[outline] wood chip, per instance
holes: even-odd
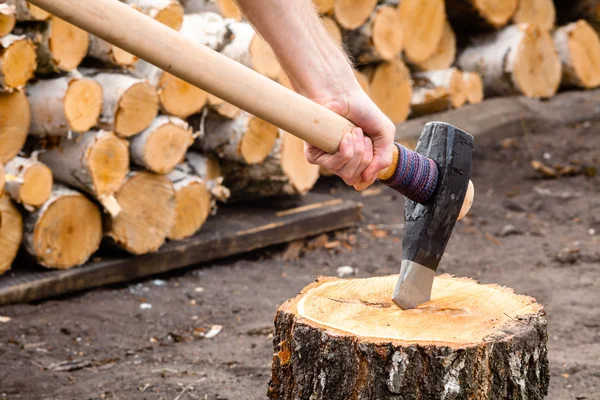
[[[548,166],[537,160],[533,160],[530,162],[530,166],[537,172],[541,173],[544,177],[551,178],[557,178],[558,174],[556,170]]]
[[[300,255],[305,245],[304,240],[298,240],[290,243],[289,243],[287,248],[282,257],[284,261],[291,261],[296,260],[300,258]]]

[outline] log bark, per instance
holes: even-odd
[[[446,20],[442,37],[436,48],[436,49],[432,56],[424,61],[417,64],[413,63],[411,65],[412,69],[418,71],[430,71],[446,69],[453,65],[456,57],[457,47],[456,40],[456,36],[449,22]]]
[[[381,110],[395,123],[399,123],[406,120],[410,111],[410,105],[412,93],[412,84],[409,71],[401,60],[397,59],[389,62],[382,63],[376,67],[369,68],[364,71],[369,78],[370,86],[370,94],[372,99]]]
[[[130,152],[132,161],[136,164],[150,171],[161,174],[166,174],[172,171],[177,165],[183,161],[187,150],[193,142],[192,131],[187,122],[175,117],[159,116],[145,131],[138,135],[134,136],[131,140]]]
[[[561,63],[549,33],[533,25],[524,24],[510,26],[500,31],[484,37],[477,42],[467,47],[458,58],[457,64],[463,71],[472,72],[478,72],[482,77],[486,94],[495,95],[505,95],[519,93],[535,98],[545,98],[553,96],[557,91],[561,78]]]
[[[221,52],[224,55],[242,64],[269,78],[274,79],[280,74],[281,67],[274,53],[266,41],[259,36],[250,24],[243,22],[232,22],[227,25],[228,30],[231,32],[232,38],[230,42],[224,46]]]
[[[337,22],[344,28],[349,30],[353,30],[358,28],[365,23],[377,5],[378,0],[334,0],[333,9],[333,15]]]
[[[129,69],[135,66],[139,58],[93,35],[89,35],[89,49],[88,56],[93,58],[110,67],[116,67]]]
[[[556,21],[556,9],[553,0],[529,0],[527,1],[519,1],[517,10],[512,19],[515,24],[530,23],[538,26],[542,29],[549,31],[553,29]]]
[[[218,14],[211,12],[203,12],[205,13],[186,14],[184,18],[180,33],[185,37],[198,43],[219,52],[231,41],[231,33],[227,27],[228,21]]]
[[[207,185],[213,199],[217,200],[224,203],[230,198],[230,190],[223,185],[224,178],[218,159],[191,151],[186,154],[186,161],[183,165],[187,166],[193,174],[203,180]],[[213,206],[212,211],[217,209]]]
[[[223,159],[248,164],[258,164],[263,162],[272,151],[278,137],[278,128],[246,112],[242,112],[239,116],[233,119],[226,118],[217,113],[210,112],[204,116],[193,117],[190,122],[195,132],[200,132],[200,136],[194,144],[194,148],[204,153],[214,154]]]
[[[36,68],[36,54],[35,47],[31,41],[26,36],[9,34],[0,38],[0,90],[5,91],[12,91],[23,87],[28,81],[34,77]]]
[[[99,247],[102,239],[102,221],[101,214],[97,206],[80,193],[61,185],[55,184],[50,198],[38,209],[32,213],[26,213],[24,219],[24,248],[35,260],[39,264],[47,268],[60,269],[67,269],[84,264]]]
[[[14,7],[6,4],[0,4],[0,37],[6,36],[12,31],[15,26],[16,22],[16,11]]]
[[[34,158],[15,157],[5,165],[6,179],[6,191],[13,200],[17,203],[22,204],[26,207],[38,207],[45,203],[51,195],[53,183],[53,178],[51,170],[44,164]]]
[[[224,184],[231,192],[231,201],[246,201],[272,197],[293,197],[305,195],[315,184],[319,176],[319,167],[308,163],[304,155],[304,142],[287,132],[280,131],[280,137],[269,155],[261,164],[251,165],[236,163],[227,163],[222,166],[225,178]]]
[[[388,61],[400,56],[403,46],[403,32],[401,28],[402,23],[398,12],[394,7],[386,6],[380,6],[374,11],[365,24],[355,30],[347,32],[344,39],[347,49],[354,59],[360,63],[367,63],[376,62],[384,60]]]
[[[176,205],[173,184],[166,176],[144,171],[131,171],[120,189],[116,194],[116,198],[122,210],[116,218],[105,214],[105,238],[110,245],[116,246],[132,254],[138,255],[156,252],[164,243],[174,223]]]
[[[27,137],[31,119],[30,106],[26,96],[22,91],[15,91],[11,93],[0,93],[0,163],[6,163],[18,154],[25,144]]]
[[[70,72],[76,69],[83,60],[87,53],[90,42],[90,38],[88,33],[56,17],[52,17],[45,22],[38,24],[19,26],[14,30],[19,34],[25,34],[36,44],[37,60],[37,73],[42,75],[47,74]]]
[[[49,136],[64,136],[72,132],[80,133],[88,131],[98,123],[102,107],[102,87],[92,79],[85,78],[75,75],[51,79],[41,80],[27,87],[26,91],[32,113],[32,123],[30,129],[31,134],[42,137]]]
[[[481,78],[479,74],[472,72],[464,72],[463,75],[464,89],[466,93],[466,97],[467,101],[471,104],[477,104],[482,102],[484,97],[484,92],[483,83]]]
[[[43,21],[48,20],[51,16],[51,14],[43,10],[38,7],[31,4],[24,0],[8,0],[7,4],[15,8],[17,20],[23,22],[39,21]]]
[[[129,154],[128,143],[111,132],[103,131],[90,131],[76,138],[63,138],[58,146],[45,150],[39,154],[39,159],[50,167],[56,180],[90,194],[96,198],[106,209],[112,215],[117,215],[122,210],[115,199],[114,195],[121,187],[129,170]]]
[[[181,240],[186,238],[192,236],[199,231],[212,211],[215,206],[215,202],[212,197],[207,183],[194,173],[193,169],[185,163],[180,165],[167,175],[173,184],[175,192],[175,219],[168,235],[168,239],[173,240]]]
[[[554,33],[553,39],[562,64],[562,79],[561,84],[566,87],[573,86],[584,88],[594,88],[600,86],[600,39],[598,33],[593,29],[591,25],[584,20],[580,20],[559,28]]]
[[[183,23],[184,9],[183,5],[177,0],[127,0],[127,5],[128,4],[157,21],[178,31]]]
[[[180,0],[183,5],[184,5],[186,13],[214,12],[223,16],[224,18],[233,19],[237,21],[241,20],[243,16],[241,11],[235,2],[235,0]]]
[[[413,94],[411,100],[411,109],[414,115],[420,115],[429,114],[442,111],[451,108],[460,108],[466,103],[466,94],[464,86],[464,80],[462,72],[455,68],[445,69],[446,70],[424,72],[418,73],[413,75]]]
[[[449,19],[456,30],[463,33],[469,33],[487,31],[498,29],[506,25],[511,19],[517,10],[519,0],[446,0],[446,10]]]
[[[418,0],[402,0],[399,5],[398,10],[400,18],[404,44],[404,52],[408,61],[417,64],[421,63],[433,56],[443,35],[446,17],[444,0],[430,0],[426,1]]]
[[[99,124],[102,129],[113,131],[121,137],[130,137],[139,133],[149,127],[158,114],[159,102],[155,89],[147,81],[127,75],[115,73],[106,73],[94,71],[86,71],[85,75],[92,78],[102,86],[103,94],[103,106]]]
[[[286,400],[299,399],[324,400],[373,399],[541,399],[548,393],[549,371],[547,352],[547,321],[544,308],[529,297],[516,295],[512,290],[496,285],[479,285],[473,280],[445,275],[435,278],[432,300],[413,310],[404,311],[390,301],[397,276],[344,280],[320,277],[297,296],[280,307],[275,318],[274,354],[268,395],[270,399]]]
[[[16,257],[22,241],[23,227],[23,222],[21,214],[13,203],[8,195],[0,195],[0,214],[1,218],[0,231],[0,247],[2,250],[0,253],[0,276],[10,269],[13,262]]]

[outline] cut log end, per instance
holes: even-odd
[[[111,50],[111,57],[113,61],[113,64],[118,66],[125,67],[131,67],[135,65],[138,60],[138,58],[132,54],[116,46],[110,45]]]
[[[16,24],[16,18],[13,12],[4,12],[0,8],[0,37],[7,35],[11,33]]]
[[[132,154],[135,161],[142,161],[142,166],[153,172],[161,174],[169,173],[178,164],[183,161],[187,150],[193,141],[192,133],[185,122],[173,118],[159,117],[160,124],[156,126],[154,124],[141,134],[133,139],[132,148]],[[143,144],[139,150],[140,154],[133,155],[138,140],[142,140]]]
[[[23,223],[21,214],[12,202],[7,194],[0,195],[0,213],[1,217],[0,232],[0,248],[3,250],[0,253],[0,275],[4,274],[8,269],[9,271],[21,245],[23,229]]]
[[[372,36],[372,41],[375,51],[380,55],[383,60],[391,60],[399,55],[403,46],[403,36],[401,26],[401,21],[399,15],[395,9],[391,7],[380,7],[377,11],[373,21]]]
[[[119,102],[115,117],[115,130],[120,136],[128,137],[139,133],[148,127],[156,117],[158,113],[159,104],[159,100],[156,92],[152,86],[144,81],[133,85],[123,94]]]
[[[87,151],[87,167],[90,172],[92,184],[95,194],[100,197],[113,195],[121,186],[129,170],[129,148],[127,142],[114,134],[106,132],[105,134],[98,135],[97,138]]]
[[[49,47],[53,61],[59,70],[66,71],[71,71],[76,69],[87,54],[90,41],[89,36],[87,32],[56,17],[52,17],[51,22],[51,33],[49,39]]]
[[[80,193],[59,186],[55,186],[51,197],[38,211],[26,217],[26,247],[30,254],[34,256],[39,264],[49,268],[60,269],[67,269],[85,263],[98,248],[102,238],[102,227],[101,214],[97,206]]]
[[[416,64],[422,63],[433,56],[443,35],[446,17],[444,0],[435,0],[424,2],[420,0],[403,0],[399,6],[398,10],[403,31],[404,51],[408,60]]]
[[[269,78],[274,79],[280,74],[281,67],[274,52],[264,39],[262,39],[259,35],[255,35],[250,45],[249,52],[252,65],[254,70]]]
[[[383,63],[374,69],[371,74],[370,83],[370,89],[371,97],[380,109],[395,123],[403,122],[407,119],[410,109],[410,104],[412,93],[412,85],[409,70],[400,59]]]
[[[377,4],[377,0],[334,0],[333,11],[334,17],[343,28],[350,30],[357,29],[366,22]]]
[[[453,64],[456,57],[456,36],[450,24],[446,21],[442,37],[433,55],[422,63],[414,64],[415,69],[421,71],[428,71],[439,70],[448,68]]]
[[[6,169],[9,176],[8,180],[7,191],[18,202],[29,206],[38,207],[45,203],[52,193],[53,179],[51,170],[41,162],[31,161],[18,157],[9,162]],[[21,163],[20,160],[25,160],[25,163]]]
[[[464,89],[466,93],[466,97],[467,101],[471,104],[477,104],[482,102],[484,97],[484,89],[482,80],[479,74],[471,72],[463,72]]]
[[[211,196],[205,183],[198,179],[192,180],[182,183],[180,187],[176,187],[175,203],[176,202],[175,220],[168,236],[169,240],[181,240],[191,236],[198,232],[205,222],[209,215],[211,210]]]
[[[65,116],[67,120],[70,130],[77,132],[86,132],[96,125],[102,110],[102,87],[95,81],[88,79],[77,79],[70,81],[68,89],[63,99]]]
[[[8,46],[0,56],[2,60],[1,63],[3,82],[4,86],[9,89],[21,88],[34,76],[37,66],[35,46],[29,39],[23,38],[14,41]]]
[[[184,13],[184,9],[182,5],[178,2],[174,2],[158,11],[154,17],[154,19],[163,24],[177,31],[180,29],[183,23]]]
[[[560,28],[554,33],[554,41],[559,52],[563,67],[563,77],[562,81],[565,86],[576,86],[584,88],[594,88],[600,86],[600,39],[598,33],[591,27],[589,23],[583,20],[580,20]]]
[[[250,115],[246,131],[244,133],[239,144],[239,152],[244,161],[248,164],[257,164],[264,161],[273,148],[278,136],[278,128],[271,124],[259,118]]]
[[[553,0],[529,0],[527,1],[519,1],[517,10],[513,17],[513,21],[518,24],[525,23],[530,23],[536,25],[542,29],[549,31],[554,27],[556,16],[556,9]]]
[[[335,1],[336,0],[313,0],[318,12],[323,15],[327,15],[332,14]]]
[[[159,97],[162,109],[166,113],[184,119],[201,111],[206,104],[208,99],[208,94],[204,91],[168,73],[164,73],[161,77],[158,85],[159,89]]]
[[[304,141],[291,134],[282,131],[281,168],[297,192],[302,195],[308,193],[314,186],[320,176],[320,172],[319,166],[311,164],[307,161],[304,151]]]
[[[0,121],[2,121],[2,129],[0,129],[0,162],[5,163],[17,155],[24,145],[27,137],[31,119],[29,103],[25,94],[20,91],[15,91],[11,93],[0,93]]]
[[[481,17],[494,28],[498,28],[507,24],[516,11],[518,6],[519,0],[505,0],[501,1],[493,0],[470,0]]]
[[[112,218],[107,226],[107,235],[114,241],[116,245],[133,254],[144,254],[157,251],[165,241],[171,229],[175,216],[175,193],[171,181],[165,176],[142,171],[132,173],[117,193],[116,198],[122,210],[116,218]]]
[[[5,172],[3,164],[0,161],[0,195],[1,197],[4,193],[5,185],[6,184],[5,179]],[[1,214],[0,216],[0,227],[1,225]]]
[[[445,276],[435,277],[431,300],[411,310],[401,310],[391,300],[398,276],[357,279],[320,278],[297,296],[280,307],[275,320],[275,349],[269,393],[269,398],[282,400],[311,397],[316,400],[339,400],[351,398],[410,398],[422,396],[432,399],[445,399],[450,392],[454,398],[541,398],[547,393],[549,378],[547,354],[547,323],[544,308],[529,297],[516,295],[509,289],[494,285],[479,285],[476,281]]]
[[[28,11],[30,15],[32,20],[37,21],[43,21],[47,20],[51,18],[51,14],[44,10],[36,6],[29,3],[27,3]]]
[[[236,4],[235,0],[216,0],[220,13],[224,18],[228,18],[233,19],[237,21],[241,20],[243,15],[240,9]]]

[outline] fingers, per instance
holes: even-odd
[[[369,164],[364,161],[365,156],[364,135],[361,129],[358,128],[353,130],[353,155],[351,159],[338,170],[336,172],[349,186],[353,186],[359,182],[362,173]]]
[[[393,145],[394,147],[393,141],[395,133],[395,127],[391,122],[386,125],[385,131],[380,134],[372,136],[373,140],[373,159],[371,163],[364,171],[361,177],[363,182],[371,184],[376,180],[378,173],[382,170],[387,168],[392,163]]]

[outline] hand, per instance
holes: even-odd
[[[313,100],[352,121],[358,127],[344,136],[337,153],[331,155],[313,145],[307,144],[305,153],[308,161],[313,164],[317,164],[329,170],[342,178],[348,185],[353,186],[358,190],[364,190],[374,183],[379,172],[389,166],[392,161],[392,149],[395,132],[395,126],[372,101],[359,86],[350,93],[344,93],[317,98]]]

